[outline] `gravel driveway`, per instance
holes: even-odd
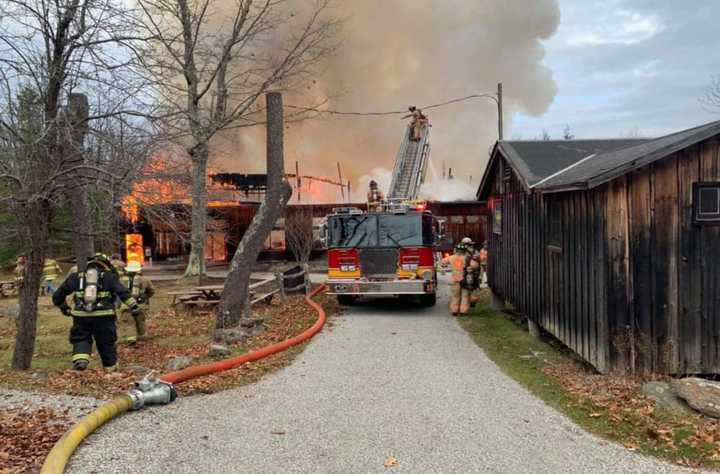
[[[679,468],[657,462],[588,435],[563,416],[536,399],[499,370],[446,312],[445,296],[434,309],[421,309],[389,302],[359,305],[335,320],[335,326],[318,335],[294,364],[254,385],[213,395],[180,399],[172,405],[125,415],[90,437],[73,458],[70,473],[188,473],[203,472],[224,473],[471,472],[583,472],[681,472]],[[398,460],[394,466],[383,467],[389,457]]]

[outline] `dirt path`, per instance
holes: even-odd
[[[590,436],[501,373],[446,312],[444,297],[435,309],[420,310],[414,307],[375,303],[355,307],[313,341],[293,365],[252,386],[213,395],[180,400],[169,406],[126,415],[91,437],[74,458],[69,473],[114,472],[179,473],[210,472],[525,472],[681,472],[679,468],[636,455],[621,447]],[[394,467],[383,467],[389,457],[398,460]]]

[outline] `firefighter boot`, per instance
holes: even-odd
[[[146,319],[145,312],[141,311],[137,316],[134,316],[134,320],[137,337],[138,341],[146,340],[148,338],[147,334],[146,323]]]

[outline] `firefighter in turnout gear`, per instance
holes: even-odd
[[[43,272],[43,284],[41,290],[42,294],[52,295],[55,290],[55,283],[57,279],[62,272],[60,267],[56,260],[52,259],[45,259],[44,263]]]
[[[110,261],[112,265],[115,269],[119,276],[123,276],[125,272],[126,266],[125,262],[123,262],[119,254],[114,254],[110,257]]]
[[[78,370],[85,370],[89,364],[93,341],[94,340],[101,358],[103,367],[108,371],[114,371],[117,367],[117,351],[116,347],[117,337],[115,300],[117,296],[130,308],[133,315],[139,314],[140,308],[128,290],[121,283],[117,273],[107,257],[102,254],[96,254],[87,262],[86,271],[71,273],[53,295],[52,301],[65,315],[73,317],[73,324],[70,333],[69,341],[73,346],[73,369]],[[67,305],[66,298],[73,295],[73,307]]]
[[[146,322],[146,316],[149,308],[150,298],[155,294],[155,290],[150,280],[141,275],[142,266],[139,262],[130,261],[125,268],[125,275],[121,277],[121,281],[128,290],[133,298],[137,303],[139,307],[139,312],[134,314],[126,309],[122,311],[121,316],[124,323],[128,323],[131,316],[134,322],[135,332],[135,336],[129,336],[126,341],[132,344],[139,340],[143,340],[147,338]]]
[[[378,185],[376,181],[371,180],[369,184],[369,188],[367,196],[368,204],[368,212],[382,212],[382,206],[384,198],[383,193],[378,189]]]
[[[470,300],[472,289],[474,285],[475,271],[479,264],[471,258],[471,249],[461,242],[455,248],[454,254],[444,258],[442,262],[443,266],[450,266],[451,270],[452,285],[451,290],[450,310],[453,315],[462,314],[467,314],[470,309]]]
[[[461,242],[466,248],[473,263],[471,267],[471,284],[470,303],[473,307],[480,299],[480,293],[479,289],[482,278],[481,260],[480,253],[476,248],[475,244],[471,238],[465,236]]]

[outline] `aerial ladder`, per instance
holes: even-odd
[[[419,140],[412,140],[412,129],[406,129],[400,148],[396,157],[390,188],[387,196],[389,202],[410,201],[417,199],[421,186],[424,182],[429,160],[430,146],[430,123],[424,123]]]

